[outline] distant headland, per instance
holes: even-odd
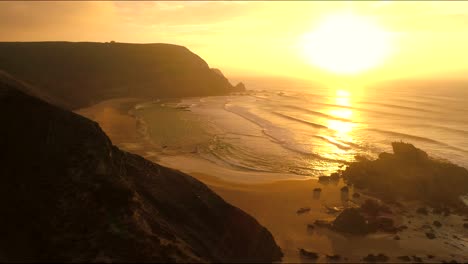
[[[136,44],[109,42],[105,43],[89,42],[0,42],[0,68],[27,83],[32,84],[43,92],[46,92],[64,107],[70,109],[77,109],[106,99],[124,97],[161,98],[196,96],[221,95],[236,91],[241,91],[245,89],[242,83],[235,86],[230,83],[220,70],[210,68],[204,60],[185,47],[171,44]]]

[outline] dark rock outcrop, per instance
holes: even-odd
[[[114,146],[96,123],[76,114],[47,103],[31,95],[26,88],[4,76],[0,75],[0,121],[2,125],[0,132],[0,180],[0,206],[2,213],[0,220],[0,261],[41,262],[47,261],[60,262],[109,262],[269,262],[281,260],[282,253],[269,231],[260,225],[256,220],[239,209],[227,203],[201,182],[183,173],[157,165],[139,156],[122,151]]]
[[[340,232],[354,234],[366,234],[370,232],[370,230],[365,218],[361,213],[359,209],[353,208],[344,209],[343,212],[337,216],[332,225],[333,229]]]
[[[233,87],[218,69],[211,69],[204,60],[184,47],[170,44],[145,44],[74,42],[0,42],[0,69],[5,71],[45,92],[49,93],[67,104],[69,109],[74,109],[86,106],[105,99],[120,97],[131,97],[158,98],[194,96],[221,95],[236,91],[243,91],[244,87],[239,86]]]
[[[401,142],[392,142],[394,154],[387,153],[379,155],[379,158],[375,160],[369,160],[361,157],[355,162],[350,164],[342,174],[343,177],[347,183],[352,184],[357,188],[364,188],[383,199],[390,200],[397,198],[412,199],[421,201],[433,206],[465,207],[460,200],[460,196],[468,193],[468,170],[464,168],[445,161],[436,160],[431,158],[423,151],[410,144]]]
[[[301,256],[309,259],[316,259],[320,256],[317,253],[306,250],[301,248],[300,250],[299,248],[299,252]]]
[[[394,233],[398,232],[399,228],[395,227],[394,220],[386,215],[388,215],[388,210],[380,210],[380,208],[372,202],[373,203],[365,203],[359,208],[348,208],[342,211],[336,218],[331,226],[332,229],[339,232],[358,235],[364,235],[372,232],[381,231],[390,233]],[[367,204],[372,204],[372,208],[369,209],[370,205],[364,206]]]
[[[246,89],[245,85],[243,84],[245,83],[240,82],[236,85],[235,85],[233,89],[235,90],[233,91],[240,92],[245,91]]]
[[[436,237],[434,233],[430,232],[426,232],[425,234],[428,239],[435,239]]]

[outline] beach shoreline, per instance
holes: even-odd
[[[340,190],[345,184],[341,181],[324,185],[313,179],[290,175],[255,172],[240,172],[219,166],[190,155],[159,155],[157,147],[144,138],[138,129],[140,121],[130,114],[132,107],[145,100],[128,98],[108,100],[76,112],[97,122],[110,138],[113,143],[124,150],[138,154],[152,161],[187,173],[206,184],[225,200],[250,214],[271,231],[284,254],[283,262],[330,262],[326,255],[341,255],[340,259],[332,262],[360,262],[366,255],[382,253],[390,257],[390,262],[398,262],[397,256],[418,256],[426,262],[436,262],[456,260],[460,262],[468,262],[468,236],[463,234],[461,223],[462,219],[454,215],[444,218],[444,239],[427,239],[423,231],[417,228],[440,218],[436,216],[421,216],[413,212],[406,214],[395,213],[397,224],[405,224],[410,227],[399,235],[402,240],[394,240],[394,234],[378,233],[365,236],[343,235],[324,228],[307,228],[316,220],[332,220],[337,216],[327,211],[327,207],[343,208],[354,204],[359,205],[367,196],[362,193],[360,198],[353,198],[353,190],[344,195]],[[307,259],[299,254],[298,248],[302,248],[319,253],[319,259]],[[315,188],[321,188],[320,196],[312,195]],[[298,213],[299,208],[311,209],[304,213]],[[415,210],[419,204],[415,204],[405,209]],[[451,224],[458,228],[449,228]],[[399,212],[397,207],[391,209]],[[456,240],[453,236],[462,237]],[[429,258],[432,253],[435,257]]]

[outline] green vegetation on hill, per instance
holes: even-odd
[[[89,105],[105,99],[120,97],[142,97],[146,98],[220,95],[239,90],[241,86],[232,86],[219,70],[210,69],[207,63],[201,58],[184,47],[170,44],[146,44],[70,42],[0,42],[0,69],[5,71],[66,103],[68,107],[73,109]]]

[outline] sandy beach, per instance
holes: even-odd
[[[334,208],[338,211],[346,207],[358,206],[368,197],[361,193],[359,198],[354,198],[352,187],[348,193],[343,193],[340,189],[344,186],[343,182],[323,184],[314,179],[305,180],[294,175],[277,174],[257,172],[242,172],[222,167],[192,155],[161,155],[162,147],[150,143],[139,129],[139,121],[132,116],[130,111],[140,99],[119,99],[105,101],[85,109],[78,110],[77,113],[96,121],[110,138],[114,144],[127,151],[133,152],[162,165],[183,171],[204,182],[225,200],[252,215],[263,225],[270,230],[284,253],[283,262],[359,262],[369,254],[384,254],[389,257],[389,262],[402,262],[399,256],[410,256],[413,262],[418,262],[418,258],[427,263],[432,262],[453,261],[468,262],[468,232],[463,227],[464,217],[453,214],[447,216],[430,214],[422,215],[415,213],[420,204],[405,204],[403,209],[394,205],[390,206],[396,226],[407,225],[407,229],[398,233],[399,240],[394,239],[396,234],[379,232],[364,236],[341,234],[319,226],[308,227],[317,220],[334,220],[338,213],[326,208]],[[309,259],[299,255],[299,247],[319,254],[319,259]],[[436,239],[428,239],[425,234],[430,228],[436,235]],[[434,220],[442,222],[442,227],[432,227]],[[326,256],[339,255],[339,259],[331,259]],[[321,188],[321,193],[313,193],[314,188]],[[301,208],[305,209],[303,213],[298,212]]]

